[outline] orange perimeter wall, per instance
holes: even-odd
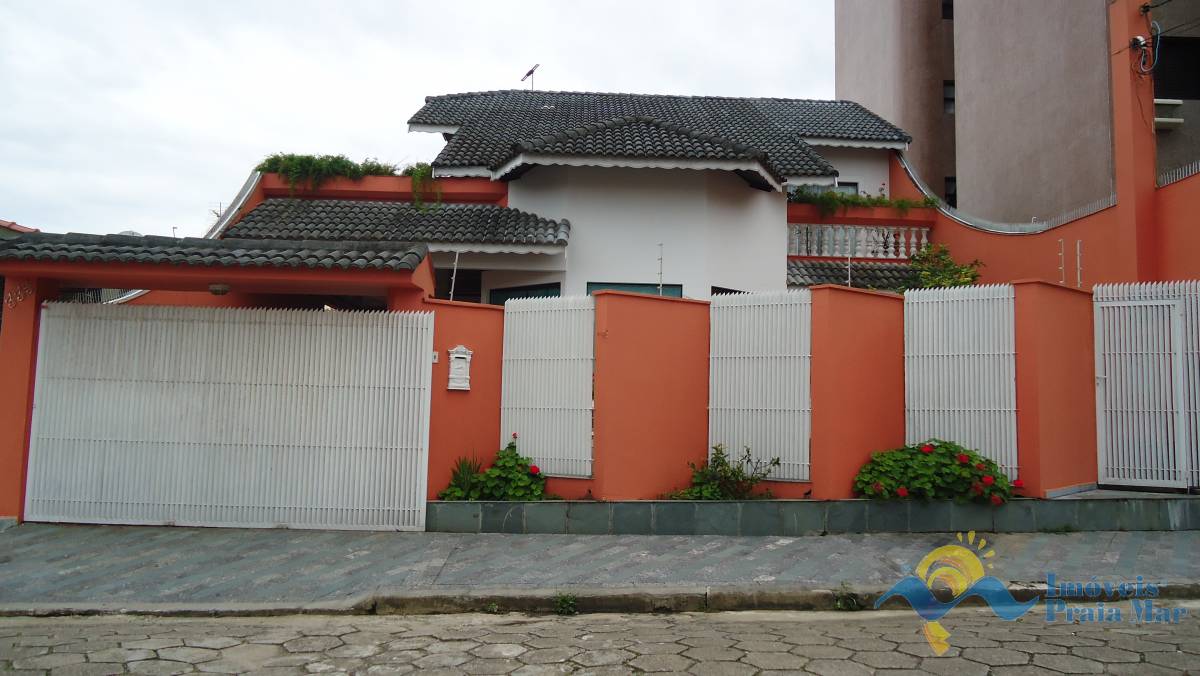
[[[1097,483],[1096,416],[1092,294],[1039,281],[1016,281],[1015,311],[1017,423],[1018,461],[1026,497],[1048,497],[1064,489],[1083,487]]]
[[[690,483],[689,462],[702,463],[707,457],[708,415],[709,306],[706,302],[606,291],[595,294],[596,309],[593,495],[609,500],[654,498]]]
[[[429,498],[434,499],[437,493],[448,485],[455,462],[461,457],[476,457],[485,467],[490,465],[501,445],[500,417],[503,334],[503,307],[427,299],[418,309],[432,311],[435,315],[434,348],[439,357],[433,371],[430,425]],[[462,344],[472,351],[469,391],[447,390],[449,371],[448,350]]]
[[[812,355],[811,378],[812,410],[811,463],[812,499],[841,499],[853,497],[853,478],[872,452],[899,447],[904,443],[905,425],[903,299],[900,295],[828,285],[812,287]]]
[[[3,329],[0,333],[0,354],[3,366],[0,370],[0,518],[22,518],[23,514],[26,468],[33,394],[40,312],[42,302],[53,297],[56,292],[51,284],[36,279],[7,276],[4,281],[4,300]]]
[[[1160,280],[1200,279],[1200,218],[1200,173],[1158,189],[1156,210],[1158,221],[1160,249],[1159,254],[1159,276]]]

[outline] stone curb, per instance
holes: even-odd
[[[1018,498],[998,507],[949,501],[795,500],[711,501],[612,501],[473,502],[433,501],[427,503],[426,532],[603,535],[670,535],[793,536],[855,533],[1010,532],[1172,531],[1200,529],[1200,499],[1186,497],[1130,498],[1036,500]]]
[[[560,596],[572,596],[578,613],[653,613],[770,610],[817,611],[874,610],[874,604],[886,589],[849,586],[838,590],[807,588],[791,585],[748,585],[715,587],[696,586],[637,588],[567,587],[552,589],[497,587],[447,587],[383,590],[374,594],[334,601],[292,603],[282,602],[251,603],[31,604],[0,604],[0,616],[139,615],[169,617],[237,617],[306,614],[335,615],[403,615],[523,612],[537,614],[554,613]],[[1200,582],[1159,585],[1159,600],[1200,600]],[[1009,583],[1009,591],[1019,601],[1045,597],[1045,585]],[[907,602],[895,597],[884,604],[879,610],[907,610]],[[1062,598],[1079,603],[1110,599],[1071,595]],[[984,606],[980,598],[968,598],[960,606]]]

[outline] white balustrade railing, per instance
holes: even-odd
[[[847,257],[869,259],[907,259],[928,244],[929,228],[904,226],[870,226],[827,224],[789,224],[789,255],[825,257]]]

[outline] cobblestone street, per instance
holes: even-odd
[[[588,615],[569,617],[510,615],[381,616],[301,616],[212,619],[110,616],[53,618],[0,618],[0,670],[32,674],[179,674],[187,672],[289,674],[322,673],[403,673],[413,671],[462,674],[515,674],[682,672],[697,674],[812,673],[818,674],[927,673],[953,675],[1082,673],[1159,674],[1200,672],[1200,604],[1189,603],[1189,618],[1177,625],[1096,625],[1046,624],[1041,606],[1017,622],[1004,622],[982,609],[957,609],[943,620],[952,647],[944,657],[933,657],[914,614],[906,611],[851,613],[758,612],[663,615]]]

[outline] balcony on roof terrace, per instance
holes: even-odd
[[[904,262],[928,244],[934,219],[934,210],[929,208],[916,208],[901,210],[890,207],[854,207],[823,215],[815,206],[807,204],[788,204],[788,255],[792,257],[823,258],[848,258],[853,259]]]

